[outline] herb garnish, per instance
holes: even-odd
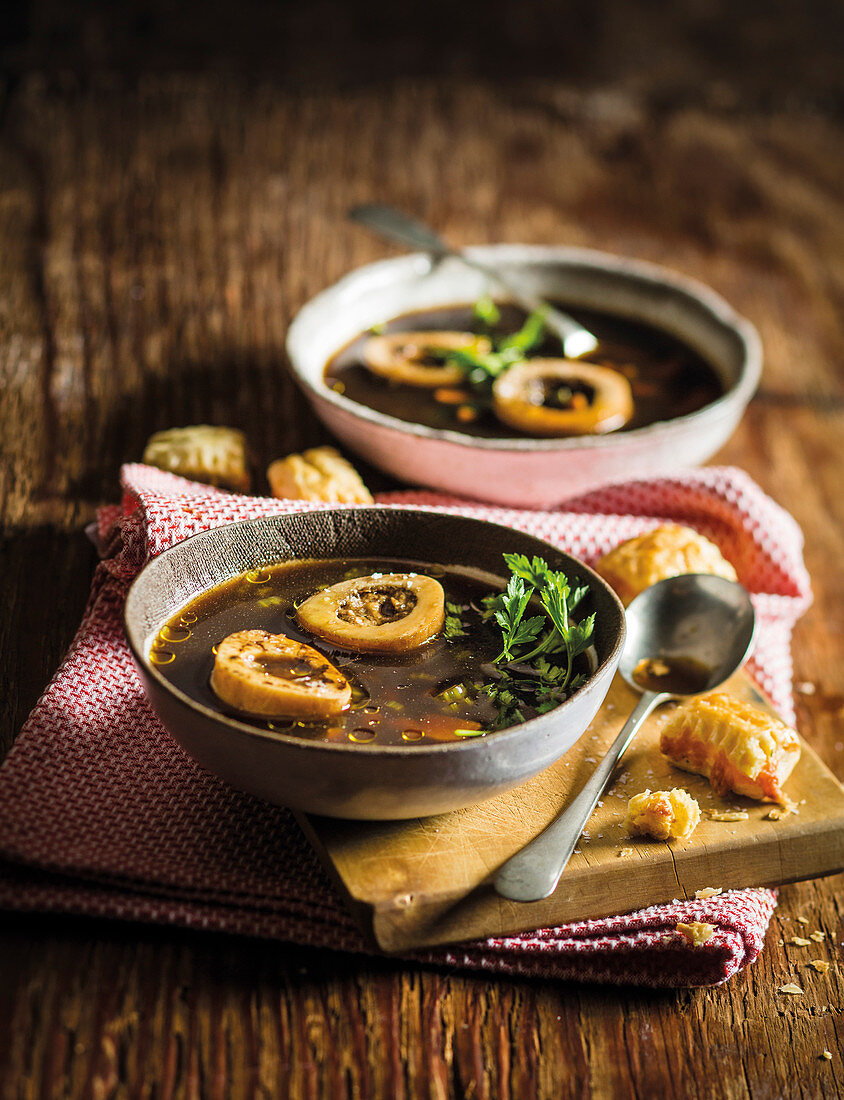
[[[464,628],[462,620],[463,606],[446,600],[445,609],[446,613],[443,630],[443,634],[446,639],[453,639],[467,636],[467,632]]]
[[[577,622],[573,613],[589,590],[586,586],[572,588],[564,573],[552,569],[544,559],[517,554],[504,554],[511,575],[505,591],[485,598],[482,602],[484,619],[494,619],[502,631],[502,650],[494,660],[495,676],[480,688],[479,694],[486,694],[497,708],[497,719],[493,727],[499,729],[526,719],[522,707],[529,706],[541,715],[563,702],[586,678],[574,673],[574,660],[591,646],[595,619],[594,613]],[[543,614],[526,614],[538,602]]]
[[[495,379],[511,366],[525,359],[527,355],[545,336],[545,311],[539,310],[530,314],[517,332],[506,335],[490,334],[494,350],[483,353],[470,348],[442,349],[430,348],[429,353],[440,361],[460,368],[473,388],[488,391]],[[492,328],[500,319],[498,308],[490,298],[483,298],[475,303],[474,311],[476,318]]]

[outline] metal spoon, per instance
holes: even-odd
[[[661,581],[636,597],[626,610],[627,636],[619,668],[622,678],[642,696],[609,750],[587,783],[565,810],[537,837],[502,865],[493,883],[501,896],[518,901],[536,901],[552,894],[596,804],[608,784],[614,768],[653,708],[670,699],[715,689],[743,664],[751,648],[755,624],[754,611],[746,590],[737,583],[711,575],[684,575]],[[638,665],[647,659],[662,659],[669,669],[672,661],[693,660],[701,681],[693,685],[669,682],[670,672],[665,678],[665,690],[646,690],[633,678]]]
[[[365,204],[353,208],[347,213],[350,219],[363,225],[395,243],[428,252],[436,259],[451,257],[498,283],[516,302],[528,311],[543,310],[546,325],[561,341],[566,358],[576,358],[594,350],[598,343],[597,338],[573,318],[545,302],[524,286],[511,274],[506,275],[451,247],[428,226],[392,207],[380,204]]]

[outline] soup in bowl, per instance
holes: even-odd
[[[125,631],[149,698],[168,731],[201,765],[246,791],[273,802],[328,816],[379,819],[425,816],[482,801],[521,782],[551,764],[580,738],[606,695],[620,655],[624,634],[623,608],[607,583],[581,562],[526,534],[479,520],[400,508],[346,508],[250,520],[203,532],[171,548],[148,564],[131,587],[125,610]]]
[[[434,261],[420,254],[382,261],[354,271],[304,305],[289,329],[287,348],[293,372],[318,415],[345,446],[400,480],[495,503],[526,507],[553,505],[606,483],[676,471],[705,461],[730,437],[756,388],[761,372],[761,345],[755,329],[712,290],[687,277],[652,264],[581,249],[514,245],[490,245],[467,250],[479,261],[510,276],[535,295],[570,312],[596,336],[599,347],[576,362],[565,361],[558,343],[546,333],[533,333],[525,315],[507,302],[489,298],[497,290],[483,275],[453,260]]]

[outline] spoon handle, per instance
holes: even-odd
[[[657,705],[671,696],[646,690],[641,696],[636,706],[603,759],[575,799],[533,840],[503,864],[494,881],[495,890],[505,898],[521,902],[542,900],[553,892],[567,863],[598,800],[605,789],[617,763],[630,744],[646,718]]]
[[[351,209],[347,214],[350,219],[371,229],[387,239],[404,246],[425,251],[440,259],[448,256],[481,273],[488,279],[498,283],[516,302],[528,311],[542,311],[545,315],[545,323],[560,339],[567,357],[576,358],[597,348],[597,339],[573,318],[550,305],[509,274],[505,276],[499,271],[451,247],[428,226],[392,207],[380,204],[364,204]]]
[[[428,226],[392,207],[380,204],[364,204],[351,208],[348,213],[349,219],[363,225],[395,243],[415,249],[421,249],[438,257],[455,254],[445,241]]]

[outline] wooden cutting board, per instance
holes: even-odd
[[[579,743],[549,769],[511,791],[479,805],[430,818],[396,822],[345,821],[301,815],[299,821],[365,929],[385,952],[394,952],[521,931],[628,911],[677,898],[691,898],[702,887],[734,888],[778,884],[821,876],[844,868],[844,788],[806,744],[785,789],[798,811],[775,821],[767,817],[773,807],[735,796],[716,797],[705,778],[674,769],[658,752],[659,733],[670,707],[651,716],[619,767],[611,787],[596,810],[553,896],[536,903],[518,903],[499,898],[490,884],[500,864],[542,830],[580,787],[636,702],[633,692],[617,676],[602,709]],[[688,842],[669,843],[630,838],[622,826],[628,798],[645,789],[669,789],[676,786],[686,788],[700,803],[703,819]],[[765,706],[769,706],[741,672],[728,684],[727,691]],[[748,819],[728,822],[712,820],[706,811],[746,811]]]

